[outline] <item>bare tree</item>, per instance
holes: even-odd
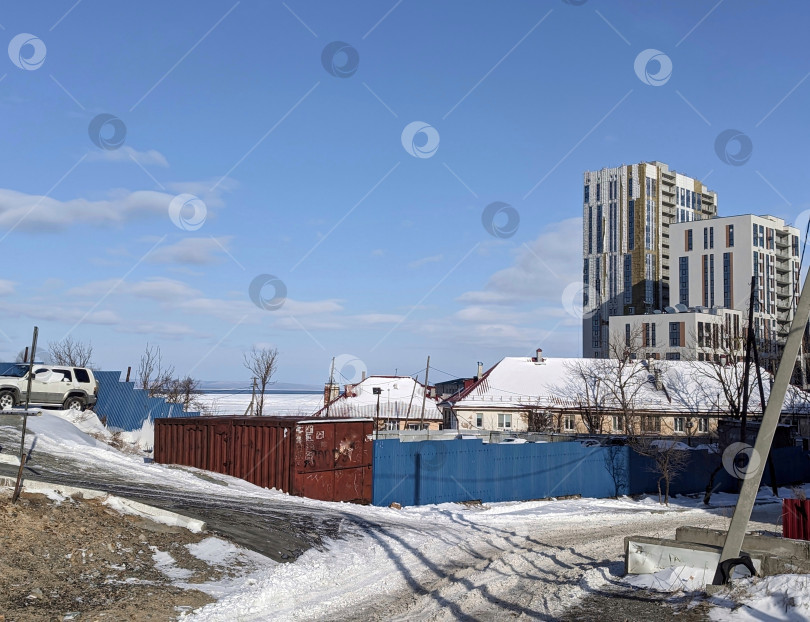
[[[551,411],[546,407],[536,403],[521,403],[522,414],[521,415],[526,423],[528,432],[534,432],[551,433],[555,431],[554,422],[554,417]]]
[[[244,365],[253,375],[256,379],[257,385],[257,391],[255,413],[258,416],[262,416],[264,403],[265,391],[276,371],[278,354],[277,348],[257,348],[253,346],[250,352],[244,353]]]
[[[138,369],[138,388],[147,391],[149,397],[163,397],[168,395],[174,378],[174,366],[163,366],[162,355],[159,345],[151,346],[147,342],[145,350],[140,359]]]
[[[603,456],[604,460],[604,465],[614,484],[614,496],[618,497],[622,489],[628,484],[629,478],[629,471],[627,461],[626,448],[618,445],[610,445],[604,448]]]
[[[690,458],[690,451],[674,441],[653,440],[649,437],[639,436],[634,439],[631,445],[633,450],[642,455],[649,457],[653,460],[650,470],[658,476],[657,481],[659,502],[668,505],[670,496],[670,486],[675,477],[686,469]]]
[[[602,375],[605,371],[604,366],[592,359],[564,363],[567,373],[566,380],[562,387],[555,387],[561,396],[576,405],[582,420],[589,434],[601,434],[603,430],[603,424],[606,417],[606,389]]]
[[[615,331],[609,342],[609,359],[596,359],[593,366],[595,374],[602,379],[602,390],[607,401],[620,418],[620,426],[628,437],[632,438],[647,428],[646,419],[637,417],[640,393],[647,383],[651,372],[649,363],[642,358],[644,347],[642,337],[642,327],[640,326],[628,336]],[[660,361],[656,361],[657,373],[664,373]]]
[[[199,399],[200,392],[199,387],[199,380],[193,379],[188,375],[184,378],[172,378],[168,383],[164,397],[168,403],[172,403],[181,404],[184,411],[198,411],[202,412],[206,410],[203,403]]]
[[[70,335],[62,340],[57,342],[50,342],[48,348],[50,358],[53,363],[59,365],[82,367],[92,367],[92,361],[93,347],[91,343],[85,343],[74,340]]]

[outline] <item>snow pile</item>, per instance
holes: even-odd
[[[769,620],[804,621],[810,619],[810,575],[787,574],[760,578],[751,578],[737,581],[730,590],[714,596],[708,600],[715,606],[710,612],[710,620],[740,622]]]
[[[112,435],[102,423],[94,412],[90,410],[81,411],[69,410],[49,410],[43,412],[42,416],[49,415],[53,415],[71,423],[81,431],[85,433],[101,439],[109,439]]]
[[[120,432],[120,436],[123,441],[128,444],[136,447],[142,451],[147,452],[151,451],[154,446],[154,423],[149,416],[143,423],[140,429],[132,431],[126,431]]]
[[[677,566],[661,570],[653,574],[631,575],[624,578],[623,582],[638,588],[668,593],[672,593],[681,591],[688,592],[703,591],[705,585],[712,582],[714,575],[714,569],[701,568],[685,566]]]

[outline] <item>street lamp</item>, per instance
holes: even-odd
[[[381,387],[373,387],[372,393],[377,396],[376,407],[375,433],[375,441],[378,437],[379,429],[379,413],[380,403]]]

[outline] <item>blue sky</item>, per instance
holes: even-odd
[[[204,379],[247,379],[241,353],[255,345],[280,349],[279,382],[325,382],[334,355],[345,380],[367,372],[415,374],[431,354],[431,381],[475,373],[476,360],[488,366],[505,356],[528,355],[540,345],[549,356],[580,354],[581,188],[583,170],[657,159],[717,190],[720,214],[768,213],[805,223],[810,59],[806,46],[810,7],[806,2],[563,2],[307,2],[303,1],[113,2],[19,2],[0,11],[0,40],[12,48],[0,65],[0,126],[6,147],[0,179],[0,246],[6,270],[0,276],[0,360],[14,357],[37,324],[44,344],[68,336],[93,343],[96,363],[106,370],[135,366],[146,343],[158,343],[178,372]],[[717,136],[730,128],[748,136],[754,149],[742,165],[724,163],[714,148]],[[647,50],[657,50],[671,60],[671,74],[655,86],[656,60],[637,76],[633,62]],[[256,305],[248,293],[252,281],[275,275],[284,288],[266,284]],[[337,40],[351,46],[324,66],[323,50]],[[506,204],[489,228],[481,221],[486,207],[495,202]],[[119,120],[107,124],[91,140],[90,123],[104,113]],[[403,130],[416,121],[429,128],[403,140]]]

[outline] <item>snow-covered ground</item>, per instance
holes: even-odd
[[[432,619],[559,618],[582,598],[635,589],[623,581],[623,538],[632,534],[672,537],[677,526],[727,528],[737,496],[717,493],[708,509],[697,498],[677,497],[666,508],[653,499],[584,499],[498,503],[479,505],[448,504],[398,509],[330,503],[292,497],[219,474],[204,474],[193,469],[145,463],[142,456],[120,452],[81,431],[103,434],[91,418],[78,420],[69,413],[47,413],[29,420],[37,452],[44,452],[58,460],[75,459],[83,472],[113,474],[134,484],[168,487],[178,494],[204,494],[213,501],[225,499],[243,507],[343,519],[336,533],[289,564],[253,557],[253,570],[241,577],[204,588],[220,600],[188,615],[188,619],[205,622],[220,620],[315,620]],[[808,577],[795,576],[739,581],[733,590],[713,597],[715,619],[731,619],[750,611],[750,619],[810,619],[810,600],[802,591]],[[767,489],[762,489],[750,528],[779,533],[780,505]],[[222,559],[236,554],[227,543],[211,541],[194,555]],[[683,592],[701,588],[701,579],[674,584],[685,576],[676,572],[659,579],[659,584],[668,580]],[[779,496],[790,496],[793,491],[782,489]],[[731,605],[748,604],[732,612]],[[771,617],[758,617],[757,608]]]
[[[323,406],[323,394],[294,393],[288,394],[275,394],[269,393],[265,395],[264,408],[266,414],[274,416],[309,416],[315,412]],[[243,415],[250,404],[251,394],[203,393],[197,398],[213,415]]]

